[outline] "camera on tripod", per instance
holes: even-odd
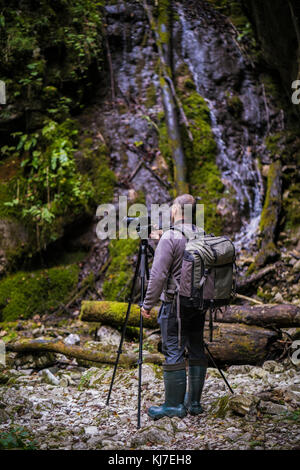
[[[127,226],[127,229],[134,230],[137,232],[138,236],[142,239],[149,239],[150,237],[151,232],[162,229],[160,221],[158,225],[158,226],[152,224],[151,217],[149,216],[143,216],[139,217],[124,217],[122,223]]]

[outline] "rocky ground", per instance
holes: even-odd
[[[6,369],[0,370],[0,448],[17,447],[43,449],[216,449],[300,449],[300,370],[287,357],[283,362],[267,361],[260,367],[246,365],[228,367],[226,374],[235,394],[231,396],[217,370],[208,369],[203,398],[204,413],[197,417],[187,416],[183,420],[166,418],[153,423],[148,417],[146,411],[150,404],[161,403],[163,399],[162,367],[147,364],[143,364],[142,403],[142,425],[140,430],[136,429],[138,374],[136,369],[119,369],[109,407],[105,403],[112,372],[111,366],[85,368],[62,356],[49,354],[20,356],[9,354]],[[115,330],[108,331],[106,326],[106,331],[98,334],[98,347],[115,347],[119,340],[119,333]],[[75,343],[82,339],[74,333],[68,336],[66,328],[54,329],[67,342]],[[136,349],[136,343],[126,343],[125,348]],[[35,337],[41,337],[41,326],[35,330]],[[52,331],[48,327],[47,335]],[[151,349],[148,342],[145,346]]]

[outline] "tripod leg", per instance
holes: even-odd
[[[216,368],[217,368],[225,383],[229,389],[232,394],[234,394],[234,393],[231,387],[222,371],[217,365],[206,343],[204,343],[204,345],[212,362]]]
[[[122,333],[117,353],[117,357],[115,362],[114,367],[113,373],[107,398],[106,403],[106,405],[109,405],[109,402],[114,382],[120,356],[122,352],[122,347],[125,336],[125,334],[132,304],[134,291],[135,286],[139,271],[141,259],[141,248],[140,246],[138,257],[138,259],[132,284],[129,300],[125,319],[122,331]]]
[[[138,376],[138,402],[137,425],[138,430],[141,425],[141,397],[142,375],[143,349],[143,317],[140,309],[140,324],[139,341],[139,345]],[[142,307],[144,299],[145,287],[145,280],[147,273],[148,269],[147,260],[147,249],[146,251],[147,244],[142,242],[140,270],[141,286],[141,297],[140,306]]]

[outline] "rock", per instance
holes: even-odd
[[[289,398],[298,405],[300,405],[300,384],[294,384],[290,386],[289,386],[286,391],[286,397]]]
[[[121,335],[118,331],[111,327],[107,326],[102,326],[98,329],[97,334],[97,336],[99,340],[103,345],[107,345],[118,346],[120,342],[121,336]]]
[[[164,429],[154,425],[150,426],[137,432],[135,436],[131,440],[131,447],[135,447],[143,445],[148,443],[155,444],[166,444],[170,442],[173,438],[173,434],[169,433]]]
[[[9,416],[7,412],[4,409],[0,408],[0,424],[5,423],[9,420]]]
[[[248,365],[231,365],[227,370],[227,372],[231,375],[247,374],[251,369],[252,366]]]
[[[236,415],[237,414],[241,416],[244,416],[249,413],[251,408],[254,403],[254,400],[252,396],[242,395],[234,395],[233,397],[229,399],[229,409],[233,411]]]
[[[86,434],[93,437],[94,436],[98,434],[99,432],[98,428],[96,427],[98,426],[88,426],[84,428],[84,430],[85,434]]]
[[[269,372],[276,373],[274,374],[280,373],[284,371],[284,367],[279,363],[275,361],[271,360],[269,361],[265,361],[262,367],[265,370]]]
[[[80,391],[81,390],[85,388],[96,388],[102,384],[106,375],[107,375],[107,371],[104,369],[99,368],[95,367],[88,369],[82,376],[78,387]],[[111,373],[111,371],[109,371],[109,376]]]
[[[284,303],[284,300],[282,294],[279,292],[277,292],[274,298],[275,302],[280,303]]]
[[[274,415],[282,415],[287,413],[288,412],[288,408],[286,406],[279,404],[271,402],[261,400],[259,403],[258,408],[262,413]]]
[[[267,371],[262,368],[258,367],[253,367],[252,369],[251,367],[250,374],[249,372],[250,377],[258,379],[263,379],[267,377],[268,373]]]
[[[59,379],[52,374],[49,370],[50,369],[44,369],[41,374],[45,383],[47,383],[51,385],[58,386],[60,383]]]
[[[65,338],[63,342],[67,345],[79,345],[80,343],[80,338],[78,334],[70,334]]]
[[[299,273],[300,271],[300,260],[297,260],[292,269],[293,272],[295,273]]]
[[[26,369],[42,369],[47,368],[53,365],[56,361],[56,357],[54,353],[37,353],[33,355],[29,354],[17,354],[14,360],[14,365],[19,368]]]

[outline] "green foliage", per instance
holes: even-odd
[[[45,0],[35,3],[34,8],[31,1],[27,0],[21,3],[16,0],[11,0],[2,10],[1,18],[0,43],[2,54],[2,78],[6,83],[10,113],[14,114],[15,106],[19,109],[26,107],[28,111],[36,107],[35,98],[43,103],[42,108],[47,109],[46,114],[60,120],[68,116],[69,109],[81,103],[83,96],[83,84],[88,87],[89,69],[94,63],[99,70],[102,60],[102,50],[101,31],[102,21],[100,8],[104,2],[89,0],[59,0],[55,2],[49,2]],[[68,86],[72,81],[72,87]]]
[[[208,0],[208,2],[212,4],[216,10],[220,11],[223,15],[227,16],[238,32],[237,37],[237,41],[241,42],[245,45],[250,52],[255,52],[257,47],[257,46],[253,29],[249,20],[245,15],[240,0]]]
[[[54,232],[49,235],[49,229],[54,219],[65,216],[67,210],[71,210],[73,215],[86,209],[89,201],[93,194],[93,190],[84,178],[77,170],[74,155],[78,131],[75,121],[68,119],[59,125],[56,121],[50,120],[46,121],[41,131],[31,134],[15,133],[14,137],[18,140],[15,147],[11,147],[12,154],[16,158],[20,153],[23,157],[19,172],[9,184],[10,188],[15,187],[14,195],[10,201],[3,202],[3,206],[18,214],[29,224],[35,224],[38,235],[38,245],[55,238]]]
[[[105,300],[127,301],[131,283],[134,272],[134,267],[132,261],[131,261],[134,254],[138,253],[138,248],[139,240],[128,239],[124,240],[119,239],[110,241],[109,252],[112,260],[106,273],[103,285],[103,293]]]
[[[286,220],[285,229],[293,229],[300,226],[300,189],[299,184],[294,183],[290,186],[285,199],[284,197],[283,206],[285,212]]]
[[[42,314],[52,311],[57,308],[68,299],[70,294],[76,287],[78,281],[79,267],[74,265],[55,267],[48,269],[34,271],[30,272],[20,271],[15,274],[8,276],[0,280],[0,308],[2,321],[12,321],[21,318],[30,318],[36,313]]]
[[[228,94],[227,99],[227,107],[229,112],[237,119],[239,119],[240,118],[243,111],[243,104],[239,96],[235,95],[231,96]]]
[[[0,438],[0,450],[20,449],[21,450],[33,450],[37,449],[37,443],[33,440],[29,433],[24,427],[18,426],[13,426],[7,431],[2,432]]]

